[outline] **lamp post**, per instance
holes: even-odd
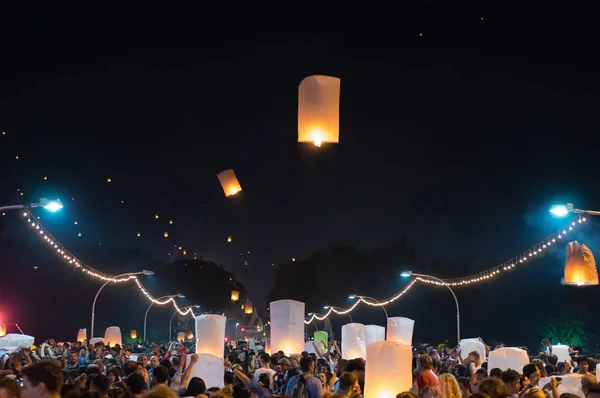
[[[116,276],[111,280],[106,281],[98,290],[93,301],[91,317],[91,323],[90,338],[94,338],[94,331],[95,311],[95,307],[97,299],[99,295],[103,288],[114,280],[123,277],[142,275],[150,276],[151,275],[155,275],[153,271],[144,270],[140,272],[128,273],[121,274]]]
[[[180,298],[184,298],[185,296],[179,293],[177,294],[164,296],[152,301],[147,310],[144,317],[144,326],[143,341],[146,342],[147,318],[148,313],[150,309],[156,301],[160,301],[166,299],[170,299],[178,297]]]
[[[327,310],[331,308],[333,310],[337,310],[343,312],[347,311],[343,309],[343,308],[335,306],[325,305],[327,306],[323,306],[323,309]],[[347,315],[349,317],[350,321],[350,323],[353,323],[353,320],[349,312],[346,312],[345,315]],[[339,314],[338,312],[334,311],[333,311],[334,313]]]
[[[237,347],[238,339],[238,331],[239,323],[240,322],[236,323],[236,345]]]
[[[51,212],[56,212],[64,207],[60,201],[50,201],[45,198],[41,198],[39,203],[31,203],[27,205],[18,205],[4,206],[0,206],[0,211],[13,210],[20,210],[28,208],[32,208],[41,207]]]
[[[449,285],[439,278],[430,275],[413,273],[412,271],[401,272],[401,277],[408,277],[412,276],[418,278],[416,279],[423,278],[430,279],[436,281],[440,283],[444,286],[448,288],[452,295],[455,301],[456,307],[457,329],[457,343],[459,343],[461,339],[460,338],[460,315],[459,304],[456,296],[453,290]]]
[[[349,299],[353,299],[358,298],[362,300],[364,302],[368,304],[367,300],[371,301],[372,303],[379,304],[378,306],[382,308],[385,314],[386,318],[386,321],[389,317],[387,311],[383,305],[381,305],[380,301],[379,301],[374,298],[367,296],[363,296],[351,295],[350,294]]]
[[[600,215],[600,211],[589,210],[575,209],[573,203],[567,203],[565,204],[559,204],[551,206],[549,212],[557,216],[562,217],[566,216],[570,213],[580,214],[595,215]]]
[[[176,310],[170,320],[169,329],[169,341],[171,341],[172,333],[172,322],[175,316],[176,315],[180,312]],[[200,308],[200,305],[188,305],[190,306],[186,306],[179,309],[183,311],[186,310],[190,308]],[[192,310],[191,316],[192,318],[195,316]],[[185,331],[187,334],[187,329]],[[186,319],[186,323],[187,325],[187,321]],[[185,325],[184,328],[185,330]]]

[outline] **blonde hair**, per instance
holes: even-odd
[[[537,388],[531,388],[527,390],[526,390],[522,397],[533,398],[546,398],[546,396],[544,392],[541,389]]]
[[[446,373],[439,376],[438,381],[439,379],[439,387],[441,394],[443,398],[461,398],[462,394],[457,381],[455,377],[450,374]]]

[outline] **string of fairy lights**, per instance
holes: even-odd
[[[536,244],[520,254],[501,264],[481,272],[463,277],[451,279],[446,279],[430,278],[426,276],[415,276],[406,287],[391,297],[384,300],[376,300],[368,297],[354,296],[357,300],[353,305],[345,309],[328,306],[328,311],[320,317],[313,313],[308,320],[303,321],[306,325],[316,320],[323,321],[333,313],[339,315],[345,315],[351,312],[361,303],[376,307],[385,306],[392,303],[400,298],[412,288],[415,283],[420,282],[439,286],[454,287],[469,285],[494,279],[499,275],[513,270],[519,266],[533,260],[556,243],[561,241],[579,225],[587,221],[585,217],[580,215],[571,220],[565,227],[547,236]]]
[[[66,262],[81,272],[98,279],[106,282],[119,283],[127,282],[133,280],[136,284],[138,288],[146,298],[154,304],[159,305],[165,305],[171,303],[179,314],[184,315],[193,314],[193,309],[181,310],[173,297],[169,297],[163,300],[155,299],[144,286],[136,275],[130,274],[131,275],[115,276],[102,272],[84,263],[62,245],[55,239],[41,223],[37,217],[33,215],[29,209],[25,209],[22,214],[24,219],[33,230],[38,231],[38,235]]]

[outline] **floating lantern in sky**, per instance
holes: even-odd
[[[598,285],[599,281],[597,269],[593,254],[589,248],[584,245],[580,245],[577,241],[568,242],[567,251],[567,258],[564,271],[564,284],[568,285],[585,286]]]
[[[217,175],[226,196],[227,197],[232,196],[236,194],[242,190],[241,186],[234,173],[233,169],[229,169],[223,171]]]
[[[136,339],[137,337],[137,331],[135,330],[131,330],[130,332],[130,336],[132,339]]]
[[[182,254],[185,255],[187,254],[187,251],[184,249]]]
[[[170,224],[172,225],[173,224],[173,220],[170,220],[169,223]]]
[[[4,324],[0,324],[0,337],[2,337],[6,335],[6,325]]]
[[[231,300],[234,301],[238,301],[239,299],[239,291],[235,291],[235,290],[231,292]]]
[[[312,142],[315,146],[320,147],[322,143],[339,143],[339,113],[340,91],[341,80],[335,77],[320,75],[305,77],[299,85],[298,96],[298,142]]]
[[[248,301],[245,306],[245,313],[248,314],[252,314],[253,312],[253,306],[251,301]]]
[[[187,340],[190,340],[194,338],[194,334],[190,331],[189,330],[186,336]]]
[[[74,221],[74,225],[78,225],[78,221]]]
[[[169,235],[168,232],[164,232],[163,236],[164,234],[164,238],[168,238]]]
[[[156,218],[154,219],[159,219],[159,215],[157,214],[156,213],[154,217]]]
[[[137,234],[137,237],[141,237],[141,233],[139,231]]]
[[[82,234],[80,231],[78,234],[78,237],[81,237],[82,235]]]
[[[227,237],[227,242],[230,242],[228,243],[232,242],[232,237],[230,236]]]
[[[122,344],[122,338],[120,328],[116,326],[112,326],[112,327],[107,328],[105,332],[104,341],[105,344],[110,346],[111,347],[115,347],[117,344],[121,346]]]
[[[107,178],[107,183],[110,183],[112,181],[111,178]]]

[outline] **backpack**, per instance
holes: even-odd
[[[308,387],[303,375],[300,375],[297,380],[293,390],[292,393],[292,398],[308,398]]]

